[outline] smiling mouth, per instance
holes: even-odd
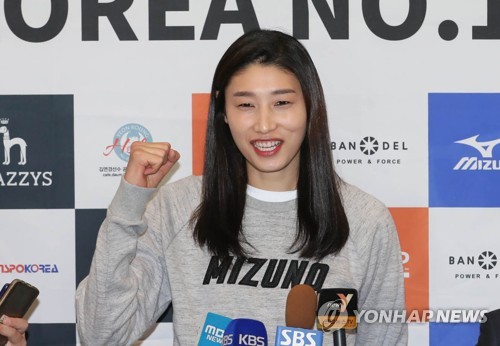
[[[257,140],[252,142],[253,146],[258,150],[264,152],[271,152],[277,149],[282,143],[282,141],[275,140],[269,141],[259,141]]]

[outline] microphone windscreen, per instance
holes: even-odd
[[[242,345],[263,346],[268,346],[268,341],[267,332],[263,323],[257,320],[241,318],[232,320],[225,329],[222,346],[238,346]]]
[[[308,329],[313,329],[316,317],[317,301],[317,295],[313,288],[310,285],[300,284],[292,287],[288,295],[286,305],[286,324],[288,327]]]

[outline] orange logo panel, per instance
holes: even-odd
[[[409,314],[413,310],[423,311],[429,309],[429,276],[428,215],[428,208],[389,208],[395,222],[399,237],[402,251],[405,280],[406,302],[406,307]]]
[[[208,114],[210,98],[210,94],[192,94],[192,140],[193,160],[192,164],[193,170],[193,175],[202,175],[204,163],[204,151],[206,135],[206,131]]]

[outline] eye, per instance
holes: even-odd
[[[291,104],[291,102],[290,101],[282,100],[280,101],[278,101],[274,104],[277,106],[283,106]]]
[[[240,108],[249,108],[254,106],[250,103],[242,103],[237,106]]]

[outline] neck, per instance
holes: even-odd
[[[252,174],[248,174],[248,184],[254,187],[262,190],[273,191],[289,191],[296,190],[297,187],[298,175],[283,174],[282,172],[278,172],[266,173],[259,172]]]

